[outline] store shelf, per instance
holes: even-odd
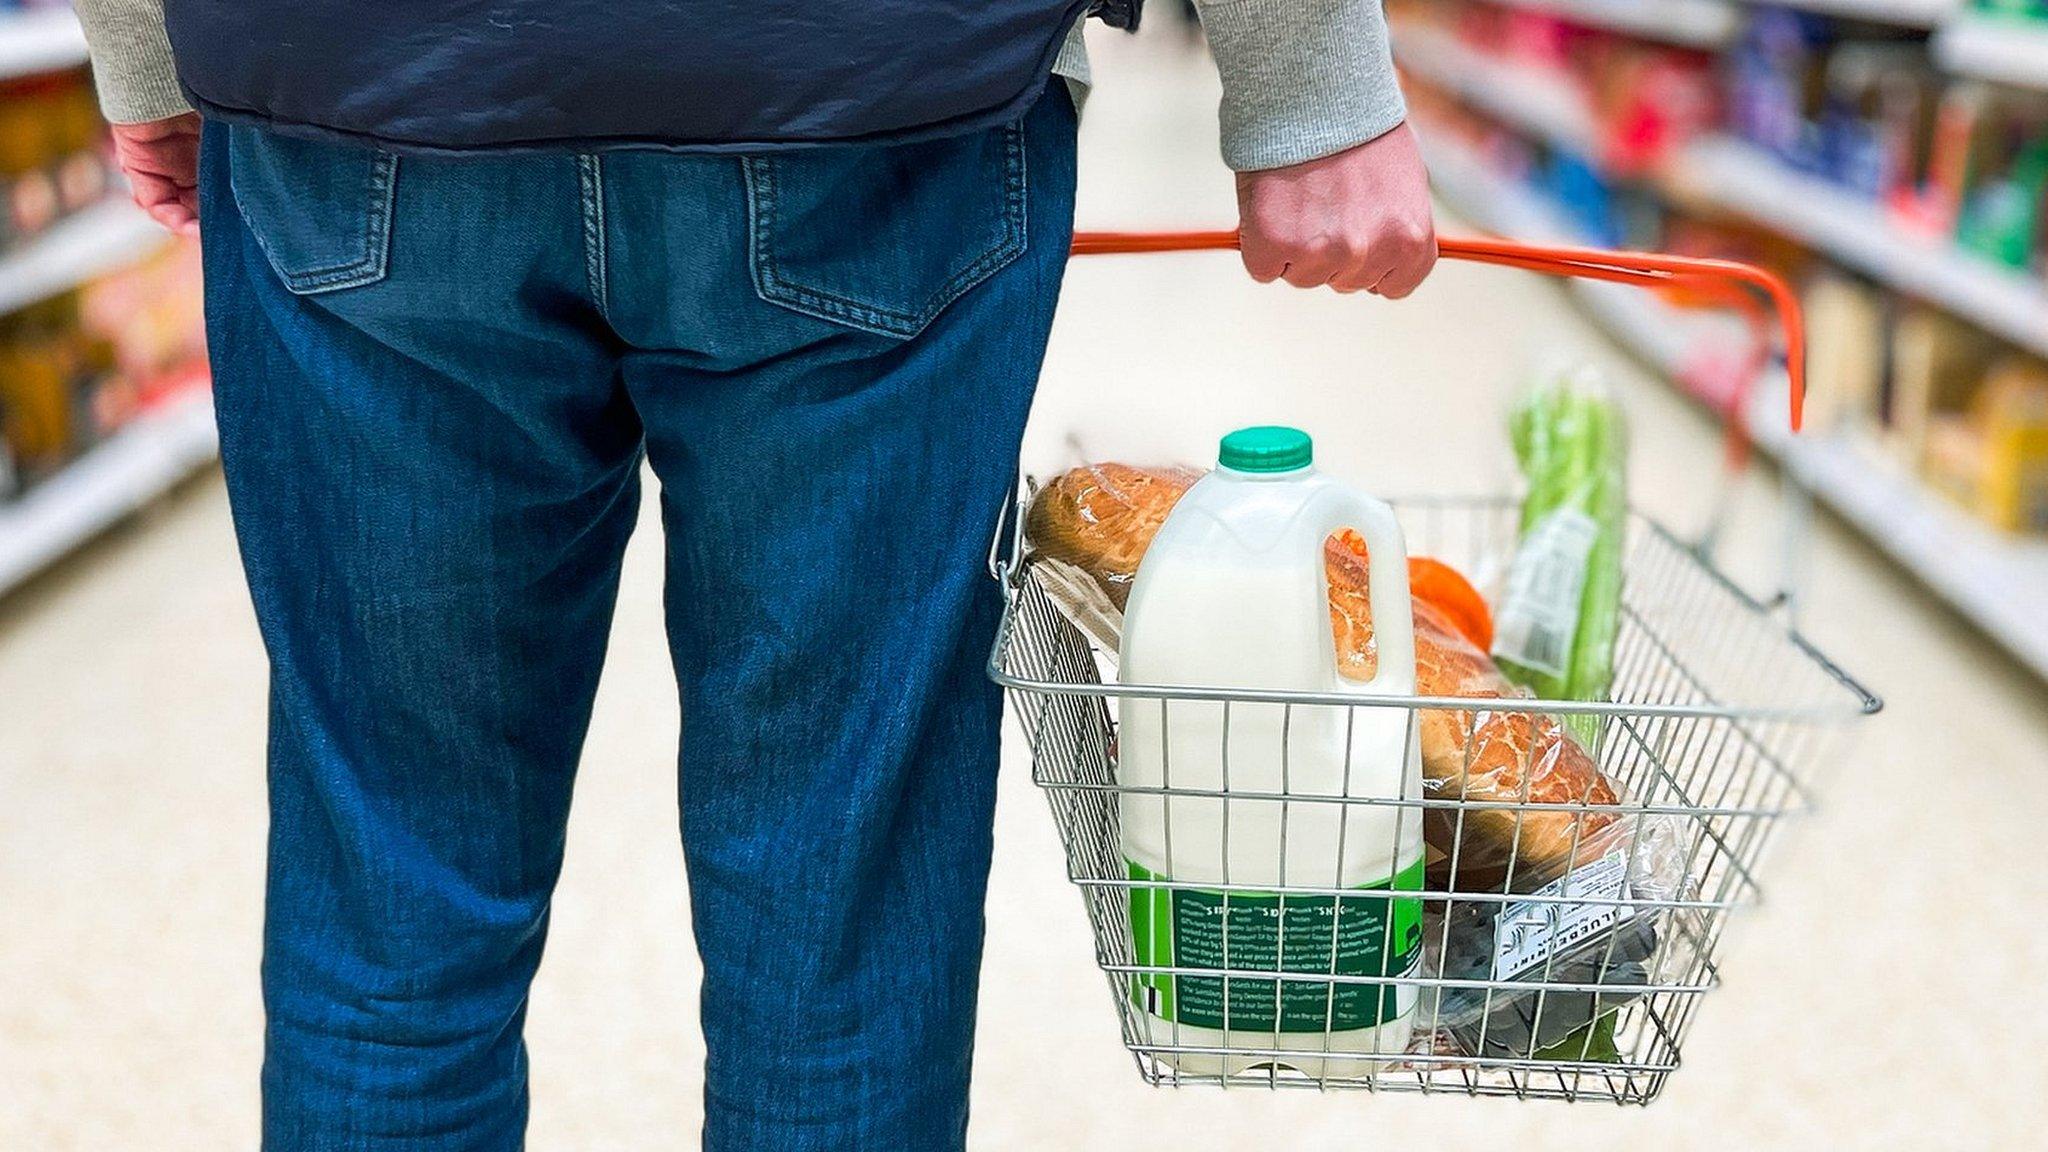
[[[200,388],[140,417],[17,501],[0,504],[0,593],[4,593],[133,512],[215,457],[217,444],[210,393]]]
[[[0,314],[11,312],[54,296],[137,259],[170,241],[169,234],[127,200],[110,198],[56,224],[18,250],[0,256]]]
[[[1752,394],[1747,424],[1760,448],[1787,468],[1801,484],[1971,622],[2041,676],[2048,677],[2048,542],[2012,539],[1980,523],[1936,493],[1861,436],[1788,432],[1783,377],[1779,378]],[[1627,347],[1695,397],[1718,409],[1715,396],[1701,394],[1696,369],[1717,347],[1734,349],[1742,333],[1710,318],[1680,311],[1643,292],[1614,284],[1574,283],[1571,289],[1592,317]],[[1493,174],[1469,148],[1423,121],[1417,129],[1438,193],[1475,224],[1486,230],[1538,242],[1584,242],[1565,215],[1534,190]]]
[[[1689,147],[1670,168],[1667,183],[1676,197],[1709,203],[1764,223],[1906,294],[1926,300],[2038,354],[2048,355],[2048,281],[2004,268],[1954,248],[1945,241],[1919,236],[1898,227],[1876,206],[1828,182],[1793,171],[1758,149],[1725,137],[1704,139]]]
[[[1946,24],[1932,41],[1936,59],[1947,71],[1968,77],[2048,91],[2048,23],[1971,16]]]
[[[1729,42],[1741,26],[1741,16],[1734,5],[1724,0],[1506,0],[1511,6],[1550,14],[1582,25],[1601,28],[1644,39],[1703,49],[1719,47]]]
[[[76,17],[66,8],[0,14],[0,80],[76,67],[87,62],[86,42]]]
[[[1824,14],[1908,27],[1931,28],[1942,24],[1961,7],[1960,0],[1769,0],[1778,5]],[[1765,0],[1750,0],[1757,4]]]
[[[1801,484],[1856,528],[1876,546],[2039,676],[2048,679],[2048,541],[2010,537],[1984,525],[1928,487],[1866,437],[1850,434],[1793,436],[1783,425],[1783,391],[1763,390],[1756,398],[1751,425],[1759,445],[1783,463]]]
[[[1466,46],[1450,35],[1430,26],[1404,23],[1394,31],[1395,57],[1403,68],[1497,120],[1577,156],[1593,155],[1597,139],[1594,120],[1581,94],[1568,81],[1547,70],[1504,60]]]

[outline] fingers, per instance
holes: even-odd
[[[169,231],[182,235],[198,235],[198,219],[191,210],[178,203],[168,203],[155,206],[147,210],[152,219]]]
[[[1328,283],[1337,292],[1347,294],[1363,291],[1378,291],[1378,286],[1396,271],[1395,256],[1383,245],[1375,245],[1365,251],[1355,265],[1331,279]]]
[[[129,182],[135,202],[167,229],[184,234],[196,233],[198,213],[197,181],[200,141],[198,116],[187,114],[155,121],[111,125],[116,161]]]
[[[1329,285],[1347,291],[1342,285],[1354,285],[1348,291],[1370,286],[1386,269],[1373,266],[1377,256],[1368,252],[1362,242],[1339,235],[1323,235],[1305,238],[1290,238],[1247,224],[1241,234],[1242,256],[1247,270],[1257,282],[1270,283],[1278,279],[1298,288],[1314,288]]]
[[[1253,231],[1245,232],[1242,243],[1245,266],[1255,280],[1265,284],[1279,279],[1298,288],[1329,287],[1341,293],[1368,291],[1394,300],[1408,296],[1428,277],[1439,254],[1433,229],[1428,221],[1414,222],[1381,220],[1355,230],[1351,235],[1323,236],[1290,243]]]
[[[182,234],[196,234],[198,207],[196,187],[178,185],[171,178],[131,169],[128,173],[133,201],[167,230]]]
[[[1425,223],[1421,228],[1407,230],[1383,247],[1392,249],[1392,259],[1388,266],[1368,289],[1387,299],[1401,299],[1408,296],[1423,283],[1435,266],[1439,252],[1433,229]]]
[[[195,136],[180,135],[149,140],[117,140],[116,156],[125,169],[145,171],[157,175],[195,181],[198,165],[199,139]]]
[[[1260,283],[1272,283],[1290,272],[1291,266],[1286,247],[1268,240],[1264,233],[1247,221],[1241,230],[1240,253],[1245,267],[1254,280]]]
[[[1280,280],[1298,288],[1315,288],[1330,283],[1335,277],[1344,274],[1352,258],[1345,246],[1338,242],[1326,239],[1318,239],[1294,245],[1289,251]]]

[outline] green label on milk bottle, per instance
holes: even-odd
[[[1342,897],[1133,886],[1129,891],[1136,965],[1148,967],[1351,976],[1405,976],[1420,963],[1422,900],[1391,894],[1423,889],[1424,866],[1420,859],[1397,876]],[[1395,985],[1244,976],[1222,977],[1140,972],[1132,976],[1132,998],[1139,1007],[1156,1016],[1199,1028],[1276,1031],[1294,1032],[1346,1031],[1374,1027],[1399,1015]],[[1169,879],[1127,860],[1131,880],[1141,882]]]

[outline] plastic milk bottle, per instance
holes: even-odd
[[[1216,1075],[1274,1063],[1314,1076],[1362,1076],[1405,1050],[1418,993],[1412,984],[1331,981],[1330,976],[1398,977],[1413,972],[1421,957],[1421,899],[1387,894],[1423,888],[1420,808],[1340,801],[1421,797],[1416,714],[1411,708],[1125,697],[1120,700],[1121,845],[1129,867],[1134,959],[1139,968],[1229,970],[1229,977],[1156,972],[1134,974],[1130,986],[1142,1042],[1184,1073]],[[1390,507],[1314,470],[1311,437],[1292,428],[1259,427],[1233,432],[1221,442],[1219,466],[1181,498],[1145,554],[1129,598],[1121,644],[1120,677],[1125,684],[1412,697],[1416,675],[1405,541]],[[1370,547],[1370,600],[1378,654],[1377,675],[1367,684],[1337,675],[1323,552],[1326,537],[1347,526],[1361,532]],[[1280,896],[1279,887],[1325,890]]]

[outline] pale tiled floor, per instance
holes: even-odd
[[[2048,697],[1857,543],[1827,524],[1812,542],[1808,631],[1890,701],[1830,793],[1828,811],[1773,860],[1770,903],[1738,923],[1725,957],[1726,987],[1708,998],[1667,1095],[1648,1110],[1469,1100],[1146,1089],[1131,1071],[1044,805],[1011,750],[999,822],[972,1145],[990,1151],[1156,1146],[1228,1149],[1468,1148],[1735,1149],[2030,1147],[2045,1123],[2042,991],[2029,978],[2048,968],[2048,890],[2037,845],[2048,820]],[[253,1146],[260,1021],[255,979],[262,843],[263,667],[217,478],[207,476],[0,610],[0,1151],[224,1149]],[[1040,466],[1090,454],[1202,459],[1215,433],[1247,419],[1296,421],[1314,430],[1330,465],[1381,491],[1486,490],[1506,481],[1498,410],[1518,364],[1561,343],[1613,359],[1549,290],[1512,273],[1451,267],[1401,306],[1255,288],[1222,255],[1079,265],[1071,278],[1029,456]],[[547,961],[532,1008],[533,1149],[668,1149],[694,1146],[700,1086],[694,972],[673,816],[675,705],[658,615],[659,552],[652,520],[636,541],[582,778]],[[1099,56],[1100,90],[1087,127],[1083,221],[1100,226],[1228,221],[1230,183],[1213,156],[1213,81],[1169,54],[1117,43]],[[1638,502],[1681,527],[1698,521],[1718,459],[1712,430],[1692,411],[1617,361],[1635,419]],[[1746,485],[1729,566],[1752,583],[1770,570],[1770,488]]]

